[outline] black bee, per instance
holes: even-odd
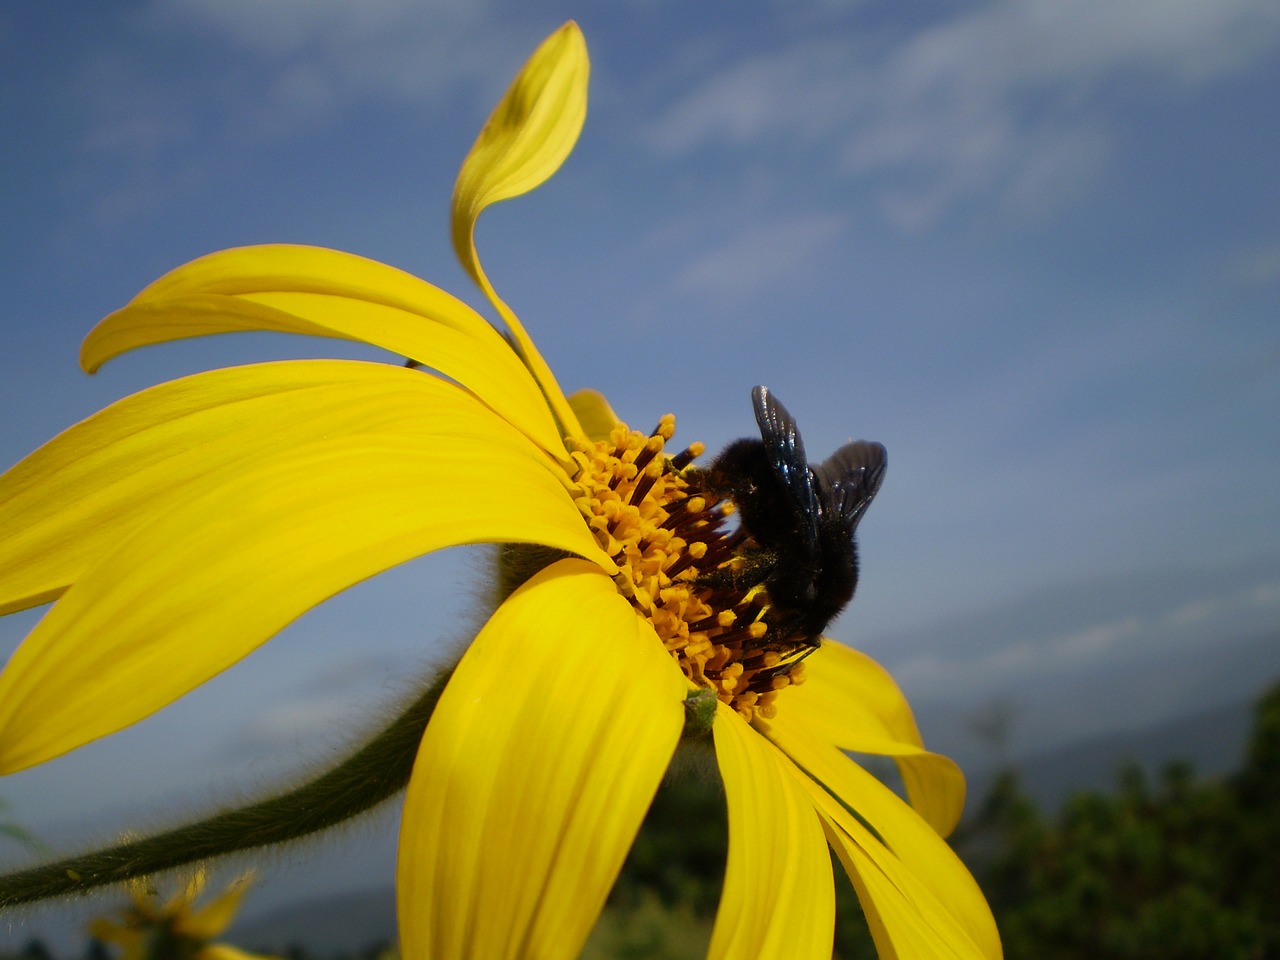
[[[771,605],[770,632],[777,640],[802,640],[815,647],[822,632],[852,599],[859,575],[854,534],[857,525],[880,486],[888,458],[884,445],[860,440],[844,445],[819,465],[808,463],[796,421],[765,386],[756,386],[752,392],[753,405],[762,440],[742,439],[731,444],[712,462],[708,474],[710,488],[727,494],[737,506],[743,530],[757,543],[734,576],[738,583],[765,585]]]

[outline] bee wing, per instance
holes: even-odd
[[[816,548],[819,504],[815,479],[810,469],[796,421],[782,404],[764,385],[752,389],[753,408],[770,463],[795,508],[800,528],[804,531],[807,546],[812,550]]]
[[[841,447],[821,464],[812,469],[821,494],[820,499],[824,513],[835,512],[852,532],[880,487],[887,463],[887,450],[881,443],[867,441],[855,441]]]

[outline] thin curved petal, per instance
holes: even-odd
[[[224,891],[203,906],[192,909],[181,921],[181,931],[194,939],[207,941],[220,934],[231,924],[239,910],[244,897],[252,885],[250,877],[243,876],[229,885]]]
[[[539,573],[501,605],[465,654],[432,716],[415,762],[402,817],[397,885],[402,953],[406,960],[437,958],[577,958],[674,751],[683,725],[682,701],[688,685],[656,637],[599,570],[581,561],[566,559]]]
[[[949,836],[961,819],[966,799],[966,781],[963,773],[955,762],[941,754],[923,752],[918,754],[894,756],[912,807],[943,837]]]
[[[575,413],[587,439],[594,441],[607,440],[612,432],[621,422],[602,392],[591,389],[582,389],[569,396],[568,401]]]
[[[452,216],[452,239],[458,259],[501,314],[567,434],[583,435],[553,374],[515,314],[498,296],[481,267],[474,240],[475,223],[481,212],[491,204],[529,192],[547,180],[569,155],[585,122],[589,65],[585,41],[576,23],[570,21],[545,40],[524,65],[486,123],[463,164],[454,188]]]
[[[89,921],[86,929],[90,936],[103,942],[115,944],[123,949],[125,957],[132,958],[140,955],[145,939],[144,931],[107,917],[95,917]]]
[[[789,715],[802,722],[809,734],[849,751],[894,756],[913,806],[943,836],[949,835],[961,817],[965,798],[965,780],[958,766],[946,756],[925,751],[912,711],[894,680],[880,665],[866,655],[831,640],[824,640],[822,647],[807,660],[805,682],[788,690],[786,709]]]
[[[725,883],[708,958],[827,958],[831,957],[835,911],[833,877],[822,829],[794,767],[786,765],[775,747],[751,728],[734,711],[721,702],[713,726],[717,760],[725,786],[729,818],[729,849]]]
[[[865,827],[818,784],[807,780],[808,792],[824,822],[827,838],[843,864],[855,888],[867,919],[880,957],[907,960],[918,958],[962,958],[966,960],[998,960],[1003,954],[998,940],[985,946],[979,945],[948,908]]]
[[[551,177],[571,153],[586,118],[589,63],[585,40],[576,22],[568,21],[552,34],[530,56],[492,112],[459,172],[453,199],[453,227],[456,252],[470,273],[478,270],[469,231],[479,213],[489,205],[530,192]]]
[[[204,946],[196,953],[195,960],[278,960],[274,956],[268,955],[251,953],[225,943],[212,943]]]
[[[416,360],[465,386],[548,451],[564,459],[564,444],[537,383],[507,342],[472,308],[425,281],[390,266],[340,251],[297,245],[264,245],[219,251],[182,265],[146,287],[127,305],[104,318],[87,336],[81,348],[81,365],[92,373],[105,361],[131,349],[167,341],[220,333],[261,330],[340,338],[368,343]]]
[[[52,600],[140,524],[187,499],[191,483],[205,483],[219,471],[325,437],[431,430],[438,401],[455,399],[457,389],[419,372],[377,363],[329,360],[280,362],[211,371],[154,387],[119,401],[62,433],[0,476],[0,615]]]
[[[807,737],[802,727],[781,714],[774,720],[762,725],[770,738],[794,761],[872,827],[896,857],[985,951],[986,956],[999,955],[999,938],[991,912],[973,877],[949,846],[921,816],[884,785],[838,749]]]
[[[439,421],[431,434],[330,438],[192,485],[191,499],[141,528],[76,581],[16,651],[0,680],[0,772],[11,772],[48,759],[140,720],[237,661],[307,610],[345,588],[401,562],[445,546],[488,541],[541,543],[584,556],[611,572],[616,569],[591,538],[552,462],[507,424],[455,387],[454,405],[438,407]]]

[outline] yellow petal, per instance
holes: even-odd
[[[170,897],[166,900],[164,906],[165,910],[172,913],[183,912],[203,893],[207,882],[207,871],[204,865],[201,865],[188,877],[183,885]]]
[[[725,786],[729,818],[729,848],[725,883],[708,956],[712,958],[827,958],[831,956],[835,914],[833,876],[822,829],[795,771],[766,739],[750,728],[735,712],[721,702],[713,726],[717,760]]]
[[[570,154],[585,121],[589,67],[585,41],[577,24],[571,21],[547,38],[528,60],[490,116],[462,166],[453,191],[452,240],[460,262],[494,304],[517,341],[518,347],[567,433],[583,434],[552,372],[513,312],[497,295],[481,267],[474,240],[475,223],[481,212],[493,203],[527,193],[546,181]]]
[[[461,168],[455,187],[453,224],[455,245],[465,267],[474,274],[474,255],[470,248],[470,229],[481,210],[493,203],[525,194],[548,180],[568,157],[581,131],[586,115],[589,62],[584,38],[577,24],[569,20],[541,44],[521,69],[487,121]]]
[[[681,731],[686,682],[652,630],[618,594],[611,580],[583,561],[566,560],[549,567],[515,592],[494,614],[464,656],[433,714],[415,763],[402,818],[397,886],[402,954],[405,960],[436,958],[577,958],[673,753]]]
[[[809,734],[849,751],[894,756],[913,806],[944,836],[949,835],[962,815],[965,797],[965,778],[955,763],[945,756],[925,751],[910,706],[887,671],[868,656],[829,639],[806,662],[805,682],[787,691],[786,709],[789,715],[802,722]]]
[[[141,527],[77,580],[19,647],[0,679],[0,773],[39,763],[141,719],[231,665],[316,604],[351,585],[406,560],[448,545],[489,541],[542,543],[590,558],[610,572],[616,569],[588,532],[551,461],[511,427],[457,388],[438,384],[456,399],[438,404],[435,429],[406,436],[338,437],[298,447],[192,484],[189,500]]]
[[[143,935],[138,929],[127,925],[107,917],[97,917],[90,920],[86,928],[90,936],[102,941],[115,944],[124,948],[131,953],[137,951],[137,946]]]
[[[577,417],[586,438],[595,441],[607,440],[612,430],[620,424],[620,419],[611,407],[606,397],[597,390],[585,389],[576,392],[569,397],[569,403]]]
[[[204,945],[195,955],[194,960],[275,960],[273,956],[251,953],[225,943],[213,943]]]
[[[889,739],[917,747],[923,746],[911,709],[894,680],[882,667],[865,654],[829,639],[824,639],[822,646],[807,659],[804,683],[788,689],[786,703],[789,710],[793,705],[816,717],[827,717],[825,727],[839,746],[855,749],[836,737],[860,737]]]
[[[997,960],[1002,956],[999,943],[979,945],[949,908],[938,900],[926,884],[910,870],[825,789],[800,773],[815,808],[823,819],[828,840],[841,860],[856,890],[881,957],[898,958],[952,957],[967,960]]]
[[[763,724],[770,738],[794,761],[873,828],[900,862],[933,896],[989,956],[999,953],[999,937],[987,902],[967,868],[928,822],[884,785],[836,748],[807,737],[802,726],[781,713],[775,720]]]
[[[963,773],[955,762],[941,754],[923,752],[915,755],[900,755],[895,757],[908,797],[913,807],[933,828],[940,836],[947,837],[952,833],[962,816],[966,797],[966,782]]]
[[[180,931],[197,940],[208,940],[221,933],[230,925],[240,908],[241,902],[252,884],[251,875],[244,875],[230,884],[222,893],[200,908],[191,910],[180,922]]]
[[[417,360],[468,388],[537,443],[563,459],[561,436],[537,384],[500,334],[469,306],[421,279],[381,263],[339,251],[298,245],[266,245],[221,251],[180,266],[141,291],[128,305],[103,319],[87,336],[81,350],[81,365],[91,373],[110,358],[137,347],[196,336],[250,330],[264,330],[341,338],[368,343]]]
[[[383,364],[348,361],[294,361],[216,370],[157,386],[117,402],[56,437],[0,477],[0,615],[53,599],[137,526],[188,498],[191,483],[203,483],[221,470],[324,437],[431,429],[438,397],[452,398],[457,391],[423,373]]]

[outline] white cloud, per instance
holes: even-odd
[[[722,70],[672,104],[646,133],[650,145],[661,152],[678,153],[714,140],[745,142],[767,139],[783,133],[819,136],[828,131],[832,120],[846,122],[852,106],[845,99],[855,75],[853,47],[846,41],[805,41],[773,54],[742,60]]]
[[[241,137],[269,139],[310,124],[326,121],[365,98],[433,107],[448,103],[460,90],[477,90],[487,99],[496,99],[513,69],[531,52],[529,27],[502,21],[484,0],[422,3],[417,0],[270,0],[153,0],[139,21],[146,43],[197,40],[202,58],[178,83],[143,74],[151,62],[124,50],[92,69],[109,72],[105,84],[89,88],[103,104],[100,127],[109,130],[136,122],[134,116],[190,115],[198,109],[204,124],[220,122]],[[149,144],[129,138],[133,150],[145,150]]]
[[[189,18],[212,28],[239,45],[273,55],[297,51],[306,47],[331,47],[363,43],[372,38],[380,39],[423,17],[431,6],[431,16],[465,14],[468,5],[439,3],[429,5],[407,0],[363,0],[358,4],[343,0],[274,0],[266,4],[258,0],[159,0],[152,8],[156,18],[177,21]]]
[[[152,21],[163,29],[209,31],[241,49],[253,52],[266,60],[280,62],[297,55],[331,63],[354,74],[386,78],[402,68],[407,54],[466,50],[483,35],[494,33],[492,4],[483,0],[423,3],[416,0],[286,0],[155,0],[151,8]],[[418,65],[423,76],[438,75],[439,65],[428,61]],[[394,83],[386,92],[405,92]],[[457,69],[456,55],[448,66]]]
[[[980,699],[999,691],[1013,689],[1033,678],[1054,677],[1100,669],[1112,660],[1126,643],[1133,644],[1146,639],[1143,633],[1151,627],[1144,619],[1135,615],[1125,615],[1110,621],[1092,624],[1033,642],[1015,641],[968,659],[949,658],[930,652],[920,654],[895,667],[894,672],[900,683],[927,696]]]
[[[718,248],[712,249],[688,265],[676,280],[677,291],[702,295],[723,302],[735,303],[767,289],[778,289],[783,282],[793,283],[804,276],[805,266],[824,254],[846,230],[846,220],[840,215],[815,213],[798,216],[776,223],[749,229]]]
[[[1269,0],[995,0],[874,51],[863,39],[804,39],[776,52],[734,63],[692,90],[648,128],[648,141],[659,151],[680,152],[723,139],[731,142],[833,139],[848,175],[889,177],[880,194],[886,217],[905,229],[930,223],[958,201],[993,196],[1008,209],[1034,215],[1074,197],[1103,164],[1109,147],[1108,100],[1118,89],[1185,88],[1251,64],[1275,46],[1280,30],[1280,6]]]
[[[187,148],[201,135],[194,111],[185,108],[173,91],[147,78],[129,58],[100,53],[72,71],[75,85],[84,101],[88,121],[78,144],[87,162],[69,175],[69,186],[84,193],[97,220],[109,225],[160,206],[168,197],[203,178],[202,161],[191,156]]]
[[[528,52],[528,30],[504,27],[487,2],[396,0],[270,0],[156,0],[150,11],[152,25],[161,32],[207,36],[222,40],[255,62],[262,73],[260,95],[266,115],[277,112],[282,120],[297,120],[296,109],[324,116],[366,95],[407,103],[437,104],[461,86],[476,84],[493,94],[507,78],[505,68],[496,79],[493,64],[518,64]]]
[[[497,18],[489,2],[397,0],[269,0],[153,0],[138,16],[127,20],[131,34],[100,45],[85,63],[70,67],[76,89],[85,102],[88,121],[81,145],[89,161],[80,176],[95,183],[95,211],[108,224],[157,206],[266,143],[273,143],[337,120],[373,101],[439,112],[463,97],[476,99],[478,116],[499,96],[512,71],[527,57],[538,30]],[[165,57],[149,52],[169,48],[195,51],[180,72],[170,70]]]
[[[1196,664],[1223,643],[1238,637],[1260,636],[1274,629],[1276,610],[1280,605],[1280,582],[1270,578],[1258,583],[1219,589],[1210,583],[1207,594],[1186,599],[1167,597],[1168,602],[1154,607],[1135,595],[1135,609],[1113,613],[1090,622],[1065,624],[1059,629],[1037,630],[1033,624],[1020,631],[997,618],[990,623],[991,643],[977,649],[931,644],[891,666],[896,679],[916,696],[933,700],[977,701],[1043,685],[1062,689],[1090,683],[1090,679],[1134,670],[1150,676],[1162,670],[1181,670],[1178,664]],[[1178,681],[1193,682],[1194,678],[1186,675]]]

